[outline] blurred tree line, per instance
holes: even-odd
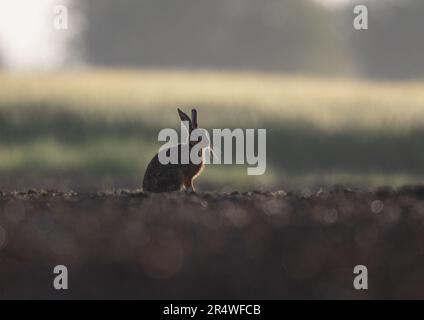
[[[423,35],[424,0],[370,2],[370,30],[357,32],[353,28],[353,6],[329,10],[311,0],[159,0],[88,0],[81,3],[86,19],[84,38],[84,47],[87,63],[100,66],[159,67],[191,68],[250,69],[283,72],[316,73],[392,78],[421,77],[424,73],[424,67],[421,61],[424,49]]]
[[[365,32],[352,32],[350,39],[354,49],[354,57],[360,67],[362,76],[395,79],[422,78],[424,75],[424,66],[423,62],[424,52],[424,0],[387,0],[381,1],[373,0],[369,6],[369,29]],[[349,14],[345,11],[345,15]]]

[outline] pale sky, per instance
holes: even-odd
[[[314,1],[322,4],[328,6],[338,6],[348,4],[348,3],[354,1],[352,0],[314,0]]]
[[[56,4],[70,4],[74,0],[0,0],[0,58],[8,69],[16,70],[47,69],[52,69],[62,66],[68,59],[69,53],[67,49],[67,45],[72,38],[79,33],[79,26],[76,18],[71,20],[69,30],[65,31],[58,31],[53,28],[53,9]],[[312,0],[327,6],[332,7],[349,3],[351,0]]]
[[[0,0],[0,57],[7,68],[15,70],[40,69],[53,69],[59,67],[64,64],[68,57],[67,44],[72,36],[73,32],[78,34],[76,22],[71,26],[69,31],[57,31],[52,27],[53,15],[53,9],[56,4],[63,4],[70,3],[74,0]],[[327,6],[332,7],[349,3],[352,0],[313,0]]]
[[[52,69],[62,65],[67,58],[66,42],[69,41],[72,31],[58,31],[53,28],[54,6],[59,3],[67,3],[69,0],[0,0],[0,56],[6,68],[15,70],[40,69]]]

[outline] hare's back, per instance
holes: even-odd
[[[160,163],[158,154],[150,162],[147,167],[143,181],[143,190],[150,192],[167,192],[178,191],[182,189],[184,180],[184,175],[179,165],[169,164],[164,164]]]

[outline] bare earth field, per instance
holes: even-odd
[[[93,298],[182,299],[225,299],[336,298],[359,299],[394,298],[424,298],[424,187],[381,188],[370,190],[353,190],[339,186],[327,190],[292,192],[267,192],[180,194],[163,194],[157,195],[125,190],[107,193],[83,194],[33,190],[0,194],[0,298]],[[53,267],[60,264],[67,266],[69,273],[69,291],[57,291],[53,289]],[[356,265],[367,265],[369,274],[369,291],[356,291],[353,287],[353,270]]]

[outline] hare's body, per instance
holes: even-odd
[[[169,192],[186,190],[190,190],[194,191],[193,181],[202,171],[204,167],[204,153],[202,148],[199,149],[199,156],[202,161],[198,164],[194,164],[190,159],[188,164],[181,164],[181,160],[176,164],[162,164],[159,160],[159,154],[155,155],[148,165],[143,180],[143,190],[149,192]],[[195,109],[192,110],[192,120],[185,113],[178,109],[181,120],[187,123],[189,134],[193,130],[197,128],[197,113]],[[165,152],[167,157],[173,152],[177,151],[179,161],[181,158],[183,145],[180,144],[161,151],[159,152]],[[188,145],[189,154],[191,154],[192,147],[199,143],[199,141],[190,141]]]
[[[150,162],[147,167],[143,182],[143,190],[150,192],[169,192],[187,190],[194,190],[193,181],[202,171],[204,167],[204,160],[199,164],[195,164],[191,163],[187,164],[161,164],[159,160],[159,155],[157,154]],[[178,148],[178,154],[181,154],[181,145],[171,147],[173,148]],[[169,152],[170,149],[162,151],[163,152]]]

